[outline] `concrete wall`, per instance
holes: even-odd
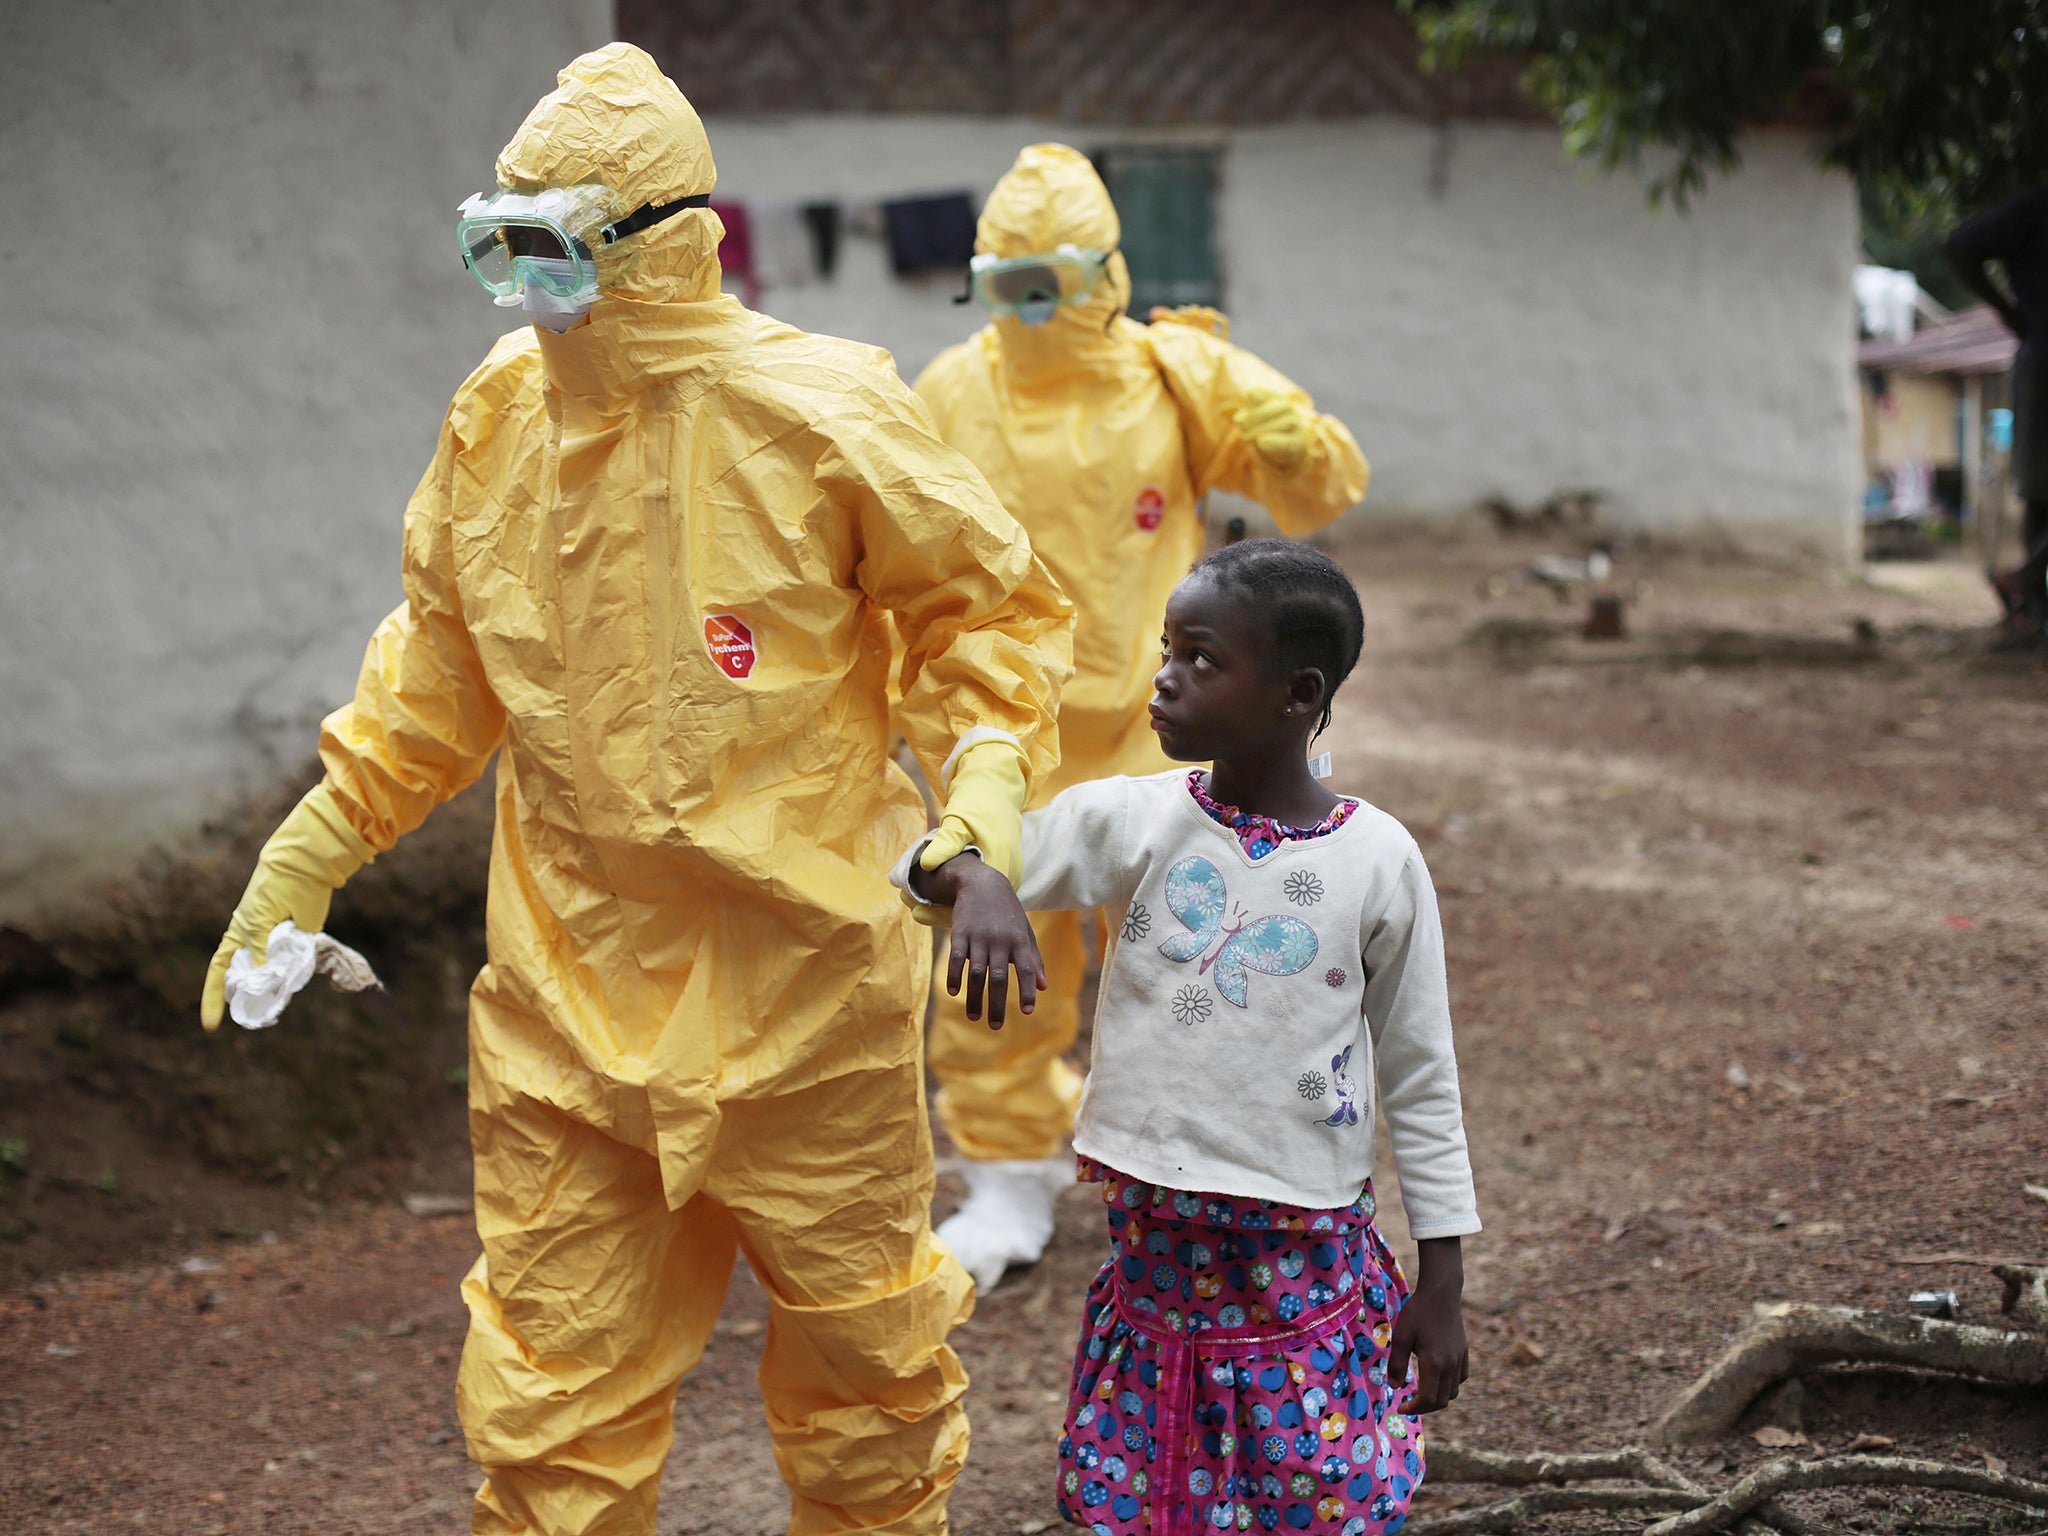
[[[317,717],[348,693],[367,633],[396,600],[400,514],[451,391],[505,323],[459,267],[449,217],[559,65],[611,33],[606,0],[516,0],[484,10],[432,0],[364,0],[323,8],[233,0],[28,0],[0,10],[0,181],[10,282],[0,284],[0,518],[0,922],[19,922],[276,781],[311,751]],[[1197,142],[1224,148],[1221,243],[1237,337],[1298,377],[1355,428],[1375,466],[1372,511],[1447,516],[1494,492],[1531,502],[1563,487],[1605,487],[1626,521],[1849,552],[1857,475],[1850,274],[1856,251],[1853,197],[1788,135],[1751,144],[1747,168],[1686,218],[1646,213],[1635,185],[1564,165],[1551,128],[1461,126],[1445,135],[1401,119],[1204,133],[1099,131],[969,117],[846,117],[710,121],[727,197],[858,200],[991,185],[1025,141]],[[877,239],[849,236],[835,282],[769,290],[762,307],[800,325],[889,345],[908,376],[976,323],[947,280],[895,281]]]
[[[1747,144],[1743,171],[1702,197],[1688,216],[1647,210],[1637,183],[1564,162],[1553,127],[1460,125],[1443,132],[1399,118],[1200,133],[1095,130],[1014,119],[847,117],[709,121],[723,196],[741,199],[876,198],[967,187],[982,195],[1026,141],[1058,137],[1085,149],[1118,141],[1210,143],[1223,149],[1220,235],[1233,337],[1292,374],[1353,427],[1375,469],[1369,514],[1448,517],[1495,493],[1529,504],[1563,488],[1601,487],[1626,524],[1854,556],[1858,417],[1852,284],[1858,222],[1851,184],[1818,168],[1801,136],[1769,133]],[[978,313],[950,306],[951,284],[891,280],[879,240],[850,239],[836,282],[766,291],[762,307],[796,324],[887,344],[907,376],[976,323]]]
[[[400,516],[451,393],[505,322],[459,265],[450,220],[460,197],[491,182],[494,153],[570,56],[610,38],[611,6],[598,0],[515,0],[486,8],[428,0],[358,0],[326,7],[233,0],[19,0],[0,9],[0,196],[7,281],[0,283],[0,521],[0,922],[191,828],[311,752],[313,721],[348,692],[370,628],[397,601]]]

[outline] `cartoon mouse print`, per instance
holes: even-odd
[[[1347,1069],[1353,1047],[1347,1046],[1340,1054],[1331,1058],[1332,1084],[1337,1100],[1337,1106],[1329,1116],[1316,1122],[1335,1127],[1359,1124],[1355,1081]]]

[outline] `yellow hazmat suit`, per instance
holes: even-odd
[[[720,295],[717,215],[691,209],[599,253],[602,291],[586,323],[557,336],[526,327],[504,338],[459,391],[405,521],[403,603],[373,636],[354,699],[324,724],[327,786],[366,845],[384,850],[499,756],[486,966],[472,992],[470,1084],[481,1258],[462,1286],[472,1316],[458,1399],[471,1453],[488,1476],[473,1517],[477,1532],[652,1533],[677,1381],[700,1357],[740,1250],[772,1301],[761,1379],[777,1459],[794,1493],[793,1532],[937,1532],[967,1445],[961,1366],[943,1339],[969,1308],[969,1281],[928,1230],[933,1170],[919,1059],[926,942],[885,882],[888,865],[926,826],[919,795],[891,759],[885,690],[891,618],[909,650],[899,722],[933,782],[964,739],[1015,738],[1035,778],[1057,760],[1051,710],[1068,663],[1069,609],[980,475],[942,441],[882,350],[800,333]],[[709,192],[715,168],[698,116],[647,55],[618,43],[572,62],[499,157],[498,181],[518,190],[602,181],[637,206]]]
[[[1122,316],[1130,278],[1119,254],[1091,297],[1036,327],[1000,318],[934,360],[915,383],[945,439],[980,467],[1075,607],[1074,672],[1060,702],[1061,761],[1055,773],[1033,781],[1034,802],[1080,780],[1165,769],[1147,714],[1166,598],[1203,550],[1197,502],[1213,488],[1244,494],[1268,507],[1284,533],[1298,536],[1328,523],[1364,496],[1368,468],[1351,434],[1276,370],[1197,324],[1138,324]],[[931,1050],[942,1122],[964,1156],[982,1161],[1051,1157],[1070,1132],[1080,1083],[1060,1057],[1074,1042],[1085,953],[1076,915],[1033,917],[1051,986],[1032,1015],[993,1033],[940,992]],[[1062,244],[1108,251],[1119,244],[1119,219],[1106,189],[1087,158],[1061,144],[1026,147],[993,191],[979,220],[977,251],[1004,258],[1051,252]]]

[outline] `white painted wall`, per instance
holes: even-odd
[[[494,154],[569,57],[610,39],[609,0],[512,0],[485,8],[439,0],[355,0],[326,7],[232,0],[16,0],[0,9],[0,348],[0,921],[20,920],[44,899],[167,841],[312,752],[314,720],[348,693],[372,625],[397,600],[400,516],[453,390],[505,323],[459,266],[451,228],[456,202],[491,181]]]
[[[563,61],[610,35],[609,0],[509,0],[486,11],[441,0],[359,0],[324,8],[235,0],[20,0],[0,9],[0,256],[0,521],[0,922],[13,922],[194,827],[305,759],[317,717],[348,693],[367,633],[396,599],[399,518],[450,393],[503,325],[455,258],[449,216]],[[1855,488],[1852,192],[1787,135],[1751,144],[1748,167],[1685,217],[1646,214],[1635,185],[1566,166],[1550,129],[1459,126],[1448,138],[1400,120],[1217,133],[1115,134],[1029,122],[910,116],[709,122],[726,197],[861,200],[992,185],[1024,142],[1191,141],[1225,146],[1222,244],[1236,337],[1297,377],[1353,426],[1376,469],[1369,511],[1442,516],[1496,491],[1529,502],[1565,486],[1605,486],[1629,521],[1849,553]],[[835,282],[770,290],[762,307],[799,325],[888,345],[908,376],[977,322],[946,280],[895,281],[878,239],[848,236]]]
[[[1751,546],[1809,546],[1845,561],[1855,548],[1857,420],[1853,270],[1858,258],[1858,218],[1851,182],[1817,167],[1804,137],[1771,133],[1747,144],[1743,171],[1701,197],[1690,214],[1650,213],[1635,181],[1564,163],[1551,129],[1461,126],[1442,145],[1439,198],[1430,189],[1439,136],[1420,125],[1376,121],[1355,128],[1249,133],[1233,145],[1224,215],[1234,301],[1247,341],[1304,375],[1355,428],[1375,466],[1375,496],[1394,512],[1452,512],[1494,492],[1528,503],[1566,486],[1598,487],[1614,495],[1617,518],[1654,531],[1722,531]]]
[[[1492,493],[1530,504],[1560,489],[1597,486],[1612,494],[1614,519],[1657,531],[1722,534],[1754,547],[1805,547],[1842,561],[1853,557],[1857,490],[1854,271],[1858,221],[1850,182],[1817,166],[1803,137],[1775,132],[1751,140],[1742,172],[1700,197],[1690,215],[1648,211],[1637,182],[1566,163],[1551,127],[1459,125],[1445,133],[1397,118],[1221,132],[1121,133],[1043,123],[921,116],[709,121],[723,196],[741,200],[872,199],[966,187],[983,196],[1023,143],[1055,137],[1085,149],[1121,140],[1222,146],[1221,242],[1234,338],[1290,373],[1354,429],[1375,470],[1367,513],[1414,517],[1458,514]],[[978,322],[978,312],[951,306],[952,284],[891,280],[880,240],[849,239],[835,282],[766,291],[761,306],[792,323],[890,346],[907,378]]]

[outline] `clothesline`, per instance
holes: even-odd
[[[727,277],[737,282],[747,303],[756,303],[763,288],[794,287],[834,277],[843,234],[882,239],[886,241],[892,274],[901,277],[965,268],[973,253],[975,218],[972,194],[963,191],[908,198],[845,203],[831,200],[782,201],[713,199],[712,207],[727,228],[718,254]]]

